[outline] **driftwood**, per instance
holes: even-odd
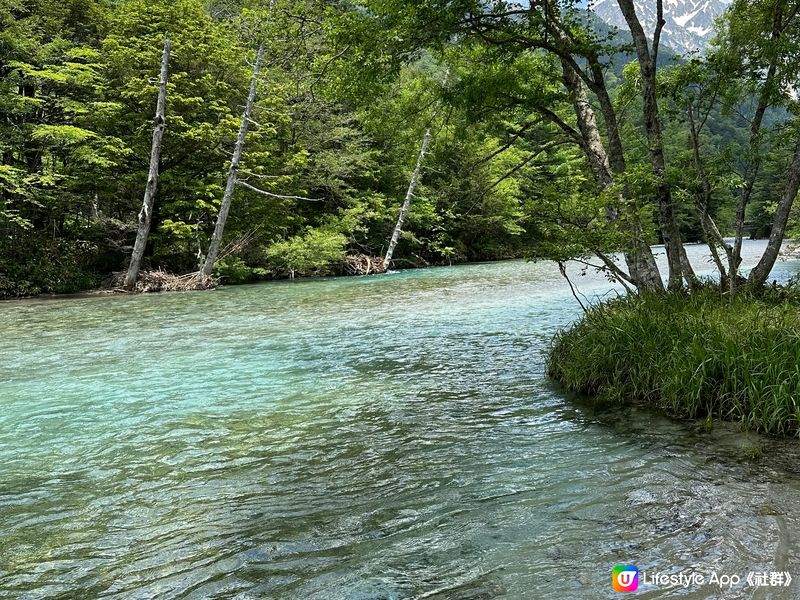
[[[214,278],[198,272],[182,275],[177,275],[158,270],[153,271],[141,271],[137,279],[135,289],[129,290],[123,287],[126,272],[115,272],[110,285],[111,291],[125,292],[130,291],[137,293],[148,293],[186,291],[215,289],[218,285]]]
[[[385,264],[383,257],[365,255],[367,254],[354,254],[346,257],[343,269],[346,274],[353,275],[364,275],[385,273]]]

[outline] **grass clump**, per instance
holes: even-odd
[[[692,294],[640,294],[617,299],[590,309],[586,317],[555,337],[548,360],[548,374],[571,391],[592,395],[606,403],[640,402],[668,415],[680,418],[739,421],[745,428],[771,434],[796,435],[800,434],[800,293],[791,289],[773,290],[758,296],[742,293],[732,301],[711,289]]]

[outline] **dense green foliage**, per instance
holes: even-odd
[[[719,419],[737,421],[747,428],[775,434],[800,434],[800,291],[794,287],[785,290],[774,289],[758,298],[740,295],[731,304],[714,289],[690,295],[682,294],[656,296],[647,294],[622,298],[591,308],[585,318],[555,338],[548,363],[550,375],[571,391],[595,395],[603,402],[620,403],[635,400],[674,417]]]
[[[201,264],[217,216],[256,48],[264,43],[266,59],[250,131],[216,274],[228,283],[286,276],[342,273],[348,255],[382,256],[392,232],[424,132],[430,127],[434,136],[394,260],[399,267],[528,256],[560,260],[633,251],[666,238],[655,197],[666,182],[682,239],[711,241],[703,213],[726,235],[736,230],[736,210],[751,171],[756,174],[742,214],[746,232],[766,236],[771,232],[797,133],[797,100],[789,91],[796,78],[797,22],[794,0],[759,0],[754,7],[735,1],[709,57],[677,57],[662,51],[657,86],[667,167],[663,174],[650,167],[643,116],[643,84],[630,39],[597,22],[580,3],[564,0],[530,6],[523,20],[503,1],[326,3],[309,0],[118,0],[0,0],[0,296],[75,291],[100,284],[129,260],[147,174],[161,49],[166,35],[172,42],[161,172],[144,267],[186,274]],[[584,91],[595,113],[599,139],[612,151],[609,172],[599,176],[575,110]],[[787,16],[779,39],[770,37],[771,18],[780,5]],[[700,121],[696,154],[689,141],[689,112]],[[751,125],[763,98],[765,125],[753,135]],[[578,87],[567,84],[569,68],[582,73]],[[560,30],[558,45],[547,41]]]
[[[289,2],[247,6],[186,0],[176,2],[3,0],[0,62],[0,295],[75,291],[100,284],[112,271],[123,269],[130,252],[146,177],[162,41],[169,34],[172,45],[160,182],[146,260],[147,266],[180,273],[196,269],[212,229],[249,79],[255,44],[265,41],[268,66],[261,80],[254,125],[248,135],[242,179],[280,197],[267,196],[239,187],[226,233],[228,248],[217,269],[224,282],[277,276],[338,273],[345,254],[381,254],[394,224],[422,135],[433,115],[440,89],[442,69],[429,59],[409,65],[392,81],[371,84],[351,78],[356,58],[345,64],[333,39],[334,18],[322,4]],[[436,120],[436,140],[425,169],[432,175],[417,191],[396,260],[400,266],[520,256],[524,253],[521,196],[513,185],[492,186],[507,162],[471,167],[475,159],[499,146],[502,129],[487,123],[472,129],[463,109]],[[360,96],[366,85],[372,98]]]

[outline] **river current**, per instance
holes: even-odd
[[[515,261],[391,273],[384,276],[280,282],[181,294],[43,299],[0,303],[0,598],[246,598],[344,600],[613,598],[610,569],[617,564],[636,565],[641,572],[738,575],[743,581],[728,590],[710,582],[685,588],[642,584],[634,598],[800,598],[800,455],[797,442],[763,439],[726,425],[704,433],[696,424],[675,422],[632,408],[607,413],[564,393],[544,376],[545,354],[553,334],[580,316],[580,309],[553,264]],[[572,272],[575,283],[589,301],[617,293],[599,274]],[[797,581],[788,587],[750,587],[745,580],[748,572],[791,572]],[[780,262],[773,276],[781,280],[800,270],[798,262]],[[705,269],[702,248],[691,248],[695,264]],[[745,245],[751,265],[760,242]]]

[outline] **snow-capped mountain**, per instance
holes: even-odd
[[[705,49],[714,34],[714,21],[730,4],[732,0],[664,0],[664,18],[666,22],[662,35],[661,43],[679,53],[686,53]],[[611,25],[627,30],[627,24],[616,0],[590,0],[588,4],[598,17]],[[637,14],[647,33],[652,36],[656,21],[656,2],[652,0],[636,0],[635,5]]]

